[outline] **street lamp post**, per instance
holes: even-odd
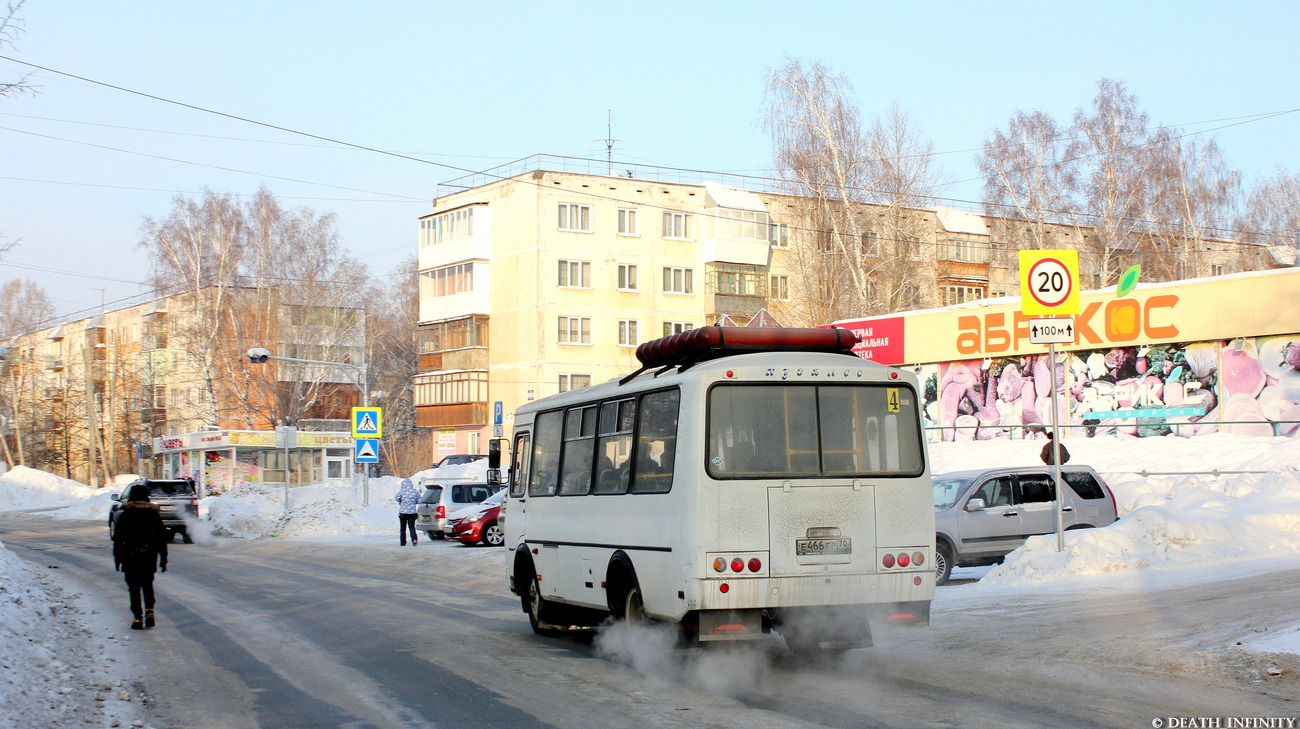
[[[369,407],[369,396],[368,383],[361,367],[353,363],[313,360],[272,355],[267,348],[257,347],[248,350],[247,355],[250,362],[256,364],[263,364],[268,361],[277,361],[345,368],[351,370],[354,376],[354,382],[358,387],[361,393],[362,400],[361,407]],[[362,474],[363,478],[363,505],[369,505],[368,490],[369,464],[363,464]],[[288,487],[288,463],[286,457],[286,495]]]

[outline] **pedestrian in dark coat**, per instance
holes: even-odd
[[[412,546],[418,544],[417,532],[415,526],[420,495],[415,488],[410,478],[402,480],[401,487],[396,496],[399,508],[399,544],[405,547],[407,539],[407,531],[409,531]]]
[[[132,629],[138,630],[155,626],[154,610],[155,602],[153,583],[156,570],[167,571],[168,559],[167,545],[171,535],[164,525],[158,506],[149,501],[149,486],[137,483],[130,488],[114,527],[113,553],[116,570],[123,572],[130,596],[130,605],[133,616]]]
[[[1060,462],[1063,466],[1070,458],[1070,454],[1063,444],[1056,444],[1054,441],[1054,434],[1048,430],[1047,435],[1048,441],[1043,448],[1040,454],[1041,460],[1047,465],[1055,465],[1054,448],[1059,449],[1060,455]]]

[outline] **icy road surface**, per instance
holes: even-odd
[[[856,650],[831,665],[801,666],[778,639],[717,649],[674,649],[665,631],[609,629],[585,638],[544,639],[533,635],[516,599],[505,592],[501,550],[422,541],[418,547],[398,547],[393,536],[372,534],[288,540],[221,540],[171,547],[171,570],[157,579],[159,626],[142,634],[127,630],[126,592],[112,566],[105,524],[14,512],[0,514],[0,541],[67,590],[66,602],[43,616],[41,629],[86,649],[64,659],[73,664],[58,718],[45,727],[128,725],[223,729],[251,727],[745,727],[1146,727],[1169,717],[1297,717],[1300,667],[1294,654],[1247,651],[1235,642],[1269,626],[1300,623],[1300,569],[1163,589],[1136,585],[1092,591],[983,590],[961,580],[939,589],[931,626],[877,634],[875,648]],[[89,669],[93,686],[74,682]],[[39,672],[38,665],[7,668]]]

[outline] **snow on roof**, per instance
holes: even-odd
[[[704,185],[706,193],[715,207],[743,210],[767,212],[767,207],[756,193],[727,186],[717,182],[706,181]]]
[[[939,221],[943,228],[947,232],[990,236],[989,228],[982,216],[974,213],[943,207],[939,207],[935,209]]]

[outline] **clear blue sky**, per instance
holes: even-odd
[[[603,158],[607,113],[613,112],[616,157],[632,162],[761,174],[771,165],[770,143],[760,124],[766,75],[789,58],[820,62],[851,80],[866,120],[896,101],[932,140],[955,184],[950,197],[977,200],[973,151],[1016,110],[1043,110],[1066,124],[1075,108],[1089,104],[1101,76],[1124,80],[1154,122],[1200,132],[1233,123],[1220,120],[1300,108],[1300,3],[1122,2],[1059,3],[697,2],[457,2],[433,1],[319,2],[29,0],[22,13],[26,34],[1,54],[70,74],[284,127],[420,157],[427,165],[328,145],[39,71],[32,76],[40,94],[0,100],[0,232],[23,241],[0,266],[0,278],[32,277],[48,289],[67,314],[139,292],[148,271],[137,245],[142,217],[167,215],[174,195],[213,190],[249,195],[264,184],[288,205],[333,211],[348,247],[379,275],[416,250],[417,217],[428,211],[438,183],[473,171],[537,153]],[[1210,131],[1248,182],[1279,167],[1300,173],[1300,113]],[[10,80],[25,67],[0,59],[0,80]]]

